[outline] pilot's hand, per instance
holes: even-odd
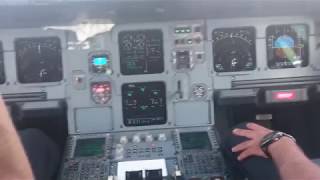
[[[247,138],[250,139],[237,145],[232,148],[232,152],[240,153],[239,154],[237,159],[240,161],[245,159],[251,156],[258,156],[266,158],[268,158],[266,154],[264,153],[260,147],[260,143],[263,138],[263,137],[272,132],[272,130],[263,127],[254,123],[249,123],[246,125],[248,129],[234,129],[233,131],[233,135],[242,136]]]

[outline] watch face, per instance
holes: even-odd
[[[267,145],[274,137],[278,132],[279,131],[274,131],[270,133],[266,135],[265,135],[261,141],[260,145],[261,147]]]

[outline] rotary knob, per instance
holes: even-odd
[[[127,136],[121,136],[120,140],[120,144],[123,144],[124,145],[128,143],[128,140]]]
[[[139,135],[134,135],[133,138],[132,142],[135,143],[140,143],[141,141],[141,139]]]
[[[160,135],[159,133],[158,140],[161,141],[166,141],[167,139],[166,134],[162,133]]]
[[[154,139],[152,135],[146,135],[146,140],[145,138],[146,142],[150,142],[148,143],[153,142]]]
[[[124,155],[123,156],[124,152],[124,148],[122,144],[118,144],[116,145],[115,154],[115,158],[116,160],[120,160],[123,159]]]
[[[124,148],[122,144],[117,144],[116,147],[116,154],[123,154],[124,150]]]

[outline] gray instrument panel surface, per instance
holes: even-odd
[[[15,94],[24,93],[43,92],[47,92],[47,100],[58,99],[63,99],[66,97],[65,92],[66,80],[65,80],[67,72],[66,64],[67,62],[63,56],[63,73],[64,75],[62,80],[58,82],[47,83],[43,83],[23,84],[18,82],[16,63],[16,58],[14,44],[15,39],[20,38],[26,38],[49,37],[58,37],[61,42],[61,46],[62,50],[65,50],[67,46],[65,34],[63,32],[45,31],[41,29],[4,29],[0,31],[0,38],[3,43],[4,55],[5,72],[6,76],[6,82],[0,86],[0,90],[2,94]],[[62,56],[65,54],[62,51]]]
[[[87,50],[67,50],[67,42],[70,37],[61,31],[45,31],[38,29],[14,30],[1,30],[0,35],[4,48],[6,75],[8,84],[0,85],[1,93],[48,92],[48,99],[66,99],[68,104],[68,112],[69,134],[75,134],[98,133],[116,131],[124,131],[165,128],[205,126],[214,124],[214,110],[212,96],[214,89],[231,89],[233,82],[249,80],[316,76],[320,76],[320,63],[316,58],[317,54],[316,47],[315,26],[312,19],[301,17],[274,17],[270,18],[256,18],[209,20],[131,24],[115,26],[112,31],[95,36],[89,42],[91,48]],[[57,83],[21,85],[17,81],[15,67],[14,39],[20,37],[34,37],[35,33],[38,36],[60,36],[63,49],[64,81]],[[122,103],[121,86],[126,83],[139,82],[151,82],[154,81],[164,81],[167,89],[167,108],[168,120],[165,125],[160,125],[141,127],[125,127],[122,120]],[[214,73],[211,34],[215,28],[252,26],[256,29],[257,37],[256,42],[257,68],[252,71],[225,73]],[[131,76],[122,75],[120,71],[118,34],[123,31],[134,30],[147,30],[149,29],[160,29],[163,35],[164,63],[164,72],[159,74],[129,75]],[[267,68],[265,31],[269,25],[280,24],[291,24],[301,23],[308,24],[310,29],[309,44],[309,65],[303,68],[271,70]],[[176,26],[192,25],[203,24],[205,28],[203,46],[194,46],[176,47],[174,41],[174,30]],[[176,71],[172,53],[177,50],[191,50],[200,51],[204,52],[204,60],[194,65],[189,71]],[[88,58],[96,52],[106,52],[110,55],[112,73],[100,75],[92,74],[89,67]],[[92,101],[90,93],[90,83],[108,81],[112,86],[112,99],[106,104],[97,104]],[[204,85],[207,95],[202,99],[193,98],[191,88],[200,85]],[[80,76],[81,83],[76,82]],[[193,117],[192,120],[186,117]]]

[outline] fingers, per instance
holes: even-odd
[[[248,149],[244,151],[240,153],[240,155],[236,158],[240,161],[241,161],[255,154],[250,150],[252,149]]]
[[[232,148],[232,152],[239,152],[244,150],[248,148],[252,145],[252,141],[246,141],[237,145]]]
[[[254,135],[251,131],[251,130],[238,129],[234,129],[233,132],[234,135],[246,137],[250,139],[253,139],[254,137]]]
[[[265,128],[257,124],[253,123],[249,123],[246,125],[248,129],[255,130],[260,130],[265,129]]]
[[[244,160],[249,157],[252,156],[257,156],[265,158],[268,158],[268,156],[261,151],[260,151],[250,148],[247,149],[241,152],[237,158],[240,161]]]

